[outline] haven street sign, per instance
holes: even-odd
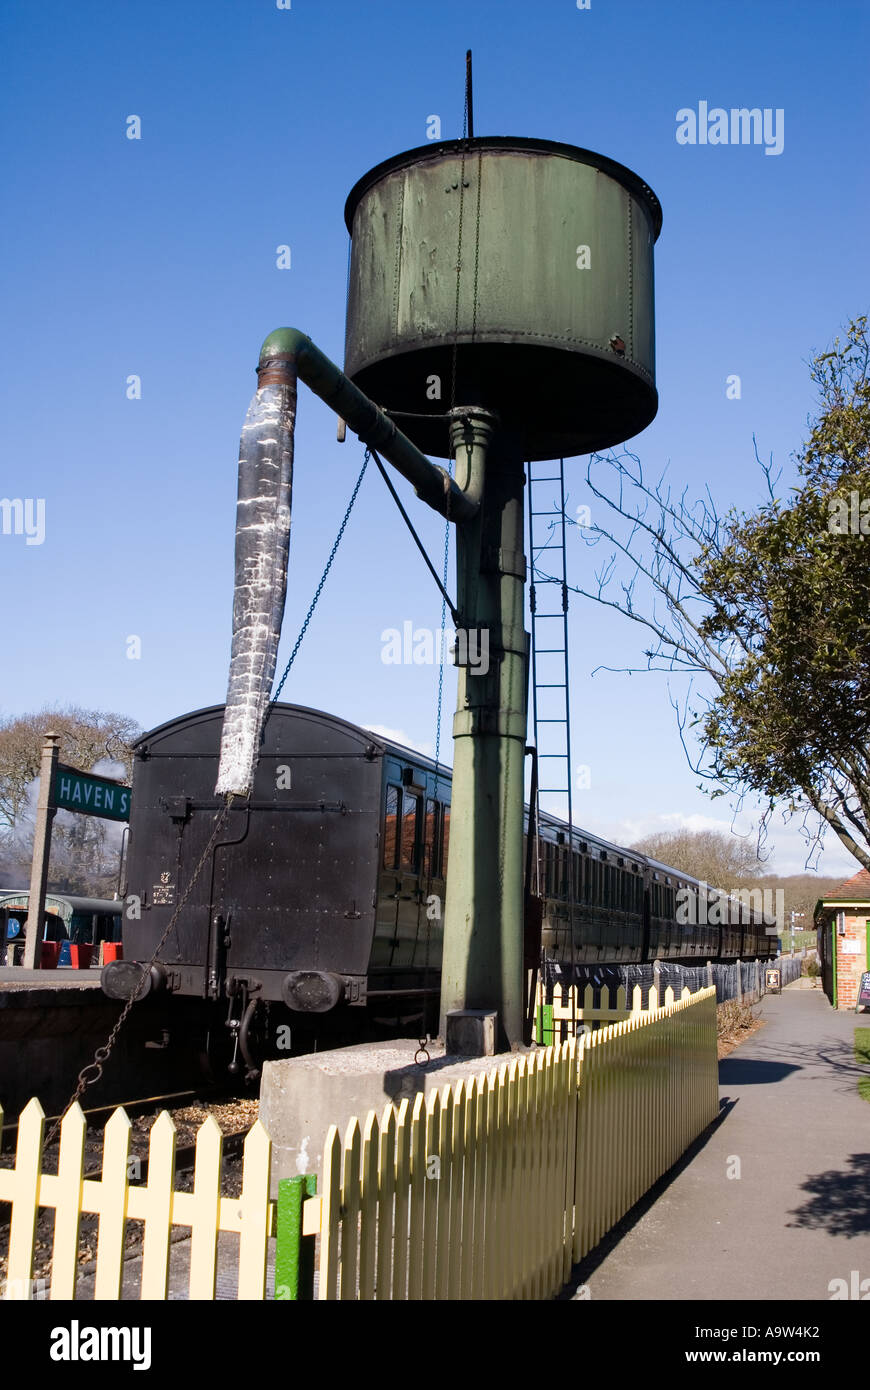
[[[73,811],[119,821],[130,821],[131,788],[114,781],[58,764],[55,777],[54,804],[57,809]]]

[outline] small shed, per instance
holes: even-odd
[[[835,1008],[846,1010],[855,1008],[862,973],[870,969],[870,872],[863,869],[815,905],[814,920],[816,925],[824,991]]]

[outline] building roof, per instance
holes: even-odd
[[[832,903],[870,903],[870,872],[863,869],[855,875],[844,882],[832,892],[826,895],[822,901],[825,904]]]

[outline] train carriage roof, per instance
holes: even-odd
[[[341,718],[315,708],[279,702],[273,708],[269,723],[289,717],[307,719],[322,726],[345,732],[356,741],[373,742],[382,749],[386,742],[381,736]],[[189,727],[223,717],[225,706],[221,704],[198,709],[167,721],[142,734],[133,745],[134,751],[141,751],[157,742]]]
[[[279,702],[273,708],[271,719],[301,717],[345,733],[352,739],[371,744],[379,754],[391,753],[404,761],[445,777],[452,777],[452,766],[442,760],[437,764],[427,755],[383,735],[370,728],[359,726],[339,717],[311,707]],[[641,865],[698,888],[702,882],[692,875],[653,859],[639,851],[615,844],[575,824],[571,828],[572,841],[576,845],[583,843],[597,851]],[[197,710],[167,721],[142,735],[134,745],[134,750],[141,750],[188,726],[223,716],[224,705],[215,705]],[[540,812],[539,824],[546,834],[568,833],[568,823],[549,813]],[[731,896],[714,887],[713,891],[725,897]],[[527,824],[529,807],[525,806],[525,816]]]

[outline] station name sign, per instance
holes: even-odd
[[[58,764],[56,771],[54,793],[54,803],[57,809],[73,811],[118,821],[130,821],[131,789],[123,784]]]

